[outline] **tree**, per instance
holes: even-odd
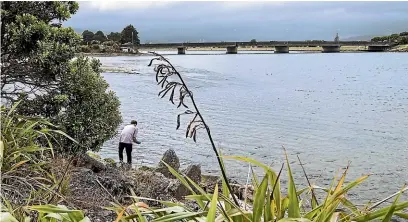
[[[116,42],[120,42],[121,40],[121,33],[117,32],[111,32],[111,33],[107,35],[107,37],[108,39]]]
[[[402,32],[398,35],[403,36],[408,36],[408,32]]]
[[[56,88],[61,77],[69,71],[69,65],[70,61],[75,55],[75,48],[81,37],[77,35],[72,28],[59,27],[59,23],[68,19],[72,13],[76,12],[79,4],[72,2],[29,2],[2,2],[1,7],[1,64],[1,96],[8,102],[12,102],[16,101],[18,96],[25,93],[36,95],[40,93],[45,93]]]
[[[119,100],[112,92],[107,91],[108,85],[99,74],[99,62],[81,57],[75,58],[75,53],[82,38],[71,29],[60,26],[61,21],[67,20],[78,8],[78,4],[74,2],[1,2],[1,29],[2,33],[1,58],[1,92],[2,100],[8,106],[13,104],[18,100],[22,101],[17,109],[18,113],[28,116],[39,116],[49,120],[79,142],[80,146],[64,138],[58,138],[54,148],[63,151],[84,151],[89,149],[98,150],[102,143],[114,135],[120,121]]]
[[[398,34],[393,34],[389,36],[391,40],[396,40],[401,36]]]
[[[256,43],[257,42],[256,39],[252,39],[251,38],[250,43]]]
[[[132,26],[134,25],[128,25],[122,30],[121,35],[121,40],[120,40],[122,44],[127,43],[129,42],[135,44],[133,45],[138,45],[140,44],[140,40],[139,39],[137,30]],[[132,34],[133,32],[133,36]]]
[[[86,30],[82,33],[83,41],[87,43],[88,43],[92,41],[94,37],[94,33],[92,31]]]
[[[103,32],[101,31],[97,31],[94,36],[93,39],[94,40],[98,40],[96,41],[103,42],[107,40],[107,39]]]

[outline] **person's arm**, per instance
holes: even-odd
[[[135,144],[140,144],[141,142],[137,140],[137,136],[138,130],[136,127],[133,135],[133,142],[137,143]]]

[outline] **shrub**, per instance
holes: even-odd
[[[91,52],[91,48],[90,47],[86,45],[82,45],[81,47],[80,45],[80,52],[89,53]]]
[[[60,152],[65,153],[85,152],[89,150],[98,151],[104,142],[114,136],[117,128],[121,122],[121,115],[119,109],[120,104],[119,100],[113,91],[108,90],[109,85],[100,74],[100,61],[79,55],[71,64],[71,71],[61,80],[61,84],[59,88],[53,92],[42,96],[34,100],[23,100],[23,106],[18,110],[22,113],[36,113],[37,115],[46,117],[63,131],[75,139],[79,144],[73,142],[63,137],[59,137],[55,149]]]
[[[100,46],[96,44],[92,44],[91,47],[93,50],[99,50],[100,48]]]

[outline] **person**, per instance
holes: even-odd
[[[136,127],[137,126],[137,122],[136,120],[132,120],[130,124],[125,126],[120,135],[119,148],[119,157],[120,163],[123,163],[123,151],[125,148],[127,157],[127,162],[130,166],[132,162],[131,151],[132,153],[132,142],[135,142],[136,144],[140,144],[141,142],[137,140],[137,136],[138,130]]]

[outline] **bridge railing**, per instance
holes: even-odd
[[[267,47],[282,46],[297,47],[301,47],[314,46],[312,47],[321,46],[336,46],[334,45],[343,46],[390,46],[389,43],[380,42],[362,41],[341,41],[337,42],[333,41],[261,41],[257,42],[215,42],[185,43],[164,43],[144,44],[140,44],[139,48],[175,48],[183,46],[186,47],[218,47],[239,46],[243,47],[244,46],[248,47],[249,46],[258,46]]]

